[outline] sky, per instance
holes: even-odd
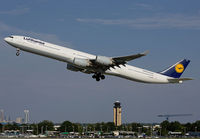
[[[161,122],[166,119],[157,117],[160,114],[192,114],[192,116],[171,118],[170,121],[178,121],[184,123],[200,120],[199,102],[200,94],[200,66],[199,62],[200,56],[200,0],[175,0],[171,1],[157,0],[129,0],[125,1],[119,0],[84,0],[54,0],[50,1],[46,0],[20,0],[16,1],[8,0],[2,0],[0,6],[0,98],[0,109],[4,109],[5,115],[10,116],[14,121],[16,117],[24,117],[23,111],[26,109],[30,110],[30,118],[31,122],[38,122],[44,120],[50,120],[54,122],[61,122],[67,120],[74,122],[87,123],[104,122],[113,121],[113,103],[120,100],[122,107],[122,123],[137,122],[148,123]],[[23,35],[28,36],[78,50],[97,55],[112,56],[120,56],[139,53],[147,50],[151,51],[148,55],[139,59],[129,62],[130,65],[158,72],[163,70],[171,65],[184,58],[190,59],[191,62],[182,76],[194,78],[196,80],[185,82],[181,84],[156,85],[139,83],[107,75],[105,80],[97,82],[90,75],[70,71],[66,69],[66,63],[57,61],[25,52],[21,52],[21,56],[15,57],[16,49],[10,46],[4,42],[3,38],[9,35]]]

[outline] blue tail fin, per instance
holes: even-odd
[[[190,62],[190,60],[184,59],[180,61],[173,65],[167,69],[161,72],[160,73],[167,76],[175,78],[179,78],[182,74],[186,68],[187,66]]]

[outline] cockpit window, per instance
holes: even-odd
[[[9,36],[9,38],[15,38],[13,36]]]

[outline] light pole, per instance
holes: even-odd
[[[186,127],[184,127],[184,133],[186,136]]]
[[[39,133],[38,124],[36,125],[37,127],[37,136]]]
[[[24,134],[24,126],[22,126],[22,134]]]
[[[41,128],[41,133],[43,136],[43,125]]]
[[[161,136],[162,126],[161,128],[160,126],[160,138]]]
[[[140,131],[140,129],[143,127],[138,127],[138,134],[140,135],[141,134]]]
[[[4,125],[2,125],[2,131],[0,132],[4,132]]]

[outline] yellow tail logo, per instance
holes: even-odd
[[[176,72],[178,73],[182,73],[184,70],[184,66],[181,64],[177,64],[175,67]]]

